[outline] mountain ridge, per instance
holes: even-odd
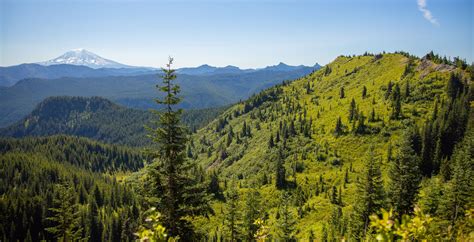
[[[42,101],[23,119],[8,127],[0,128],[0,137],[9,137],[18,138],[32,136],[69,135],[84,137],[107,143],[113,144],[135,146],[145,146],[150,144],[150,140],[144,138],[146,135],[145,125],[150,125],[154,117],[152,113],[148,111],[132,109],[119,105],[105,98],[97,97],[56,96],[47,98]],[[184,111],[182,117],[183,123],[193,131],[201,127],[223,111],[223,107],[222,108],[208,109]]]
[[[294,226],[295,238],[305,240],[309,234],[317,233],[320,239],[329,219],[333,219],[335,208],[340,209],[341,217],[336,219],[342,224],[349,223],[357,195],[357,181],[362,176],[369,149],[373,152],[369,156],[382,164],[383,183],[387,182],[387,175],[393,149],[396,156],[399,142],[409,126],[418,131],[433,115],[434,110],[450,110],[446,106],[435,108],[448,96],[446,90],[453,74],[460,73],[464,80],[470,76],[460,68],[446,68],[441,64],[423,60],[404,53],[384,54],[349,57],[340,56],[320,70],[304,77],[269,88],[229,108],[211,123],[194,134],[190,152],[193,158],[210,173],[217,173],[220,181],[238,180],[239,194],[245,197],[254,190],[258,191],[265,204],[266,223],[271,227],[278,226],[281,197],[286,193],[293,194],[290,201],[293,218],[298,218]],[[217,228],[226,215],[218,210],[225,203],[217,200],[214,204],[217,213],[208,220],[198,220],[195,225],[204,233],[218,233]],[[401,97],[400,116],[394,116],[395,103]],[[277,182],[283,183],[279,189]]]

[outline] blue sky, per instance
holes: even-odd
[[[403,50],[421,56],[431,50],[445,56],[460,56],[470,62],[474,60],[473,40],[474,10],[472,0],[346,0],[308,1],[288,0],[264,1],[260,0],[182,1],[154,1],[70,0],[66,1],[12,0],[0,0],[0,65],[5,66],[53,59],[69,49],[84,48],[102,56],[126,64],[144,66],[162,66],[169,55],[174,56],[177,67],[194,66],[206,63],[217,66],[234,65],[241,67],[261,67],[282,62],[295,65],[299,64],[312,65],[316,63],[326,64],[339,55],[360,54],[366,51],[374,52]]]

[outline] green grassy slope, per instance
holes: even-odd
[[[222,188],[225,180],[235,175],[239,181],[240,191],[243,196],[252,187],[257,187],[262,195],[262,200],[269,216],[269,224],[273,228],[281,191],[275,189],[275,168],[278,147],[283,147],[284,152],[287,182],[296,181],[298,189],[291,189],[293,194],[300,192],[304,198],[304,203],[290,208],[297,219],[297,238],[306,238],[311,231],[320,234],[322,223],[328,221],[332,208],[328,198],[332,186],[342,190],[343,210],[346,216],[351,209],[355,196],[355,181],[363,166],[368,148],[373,145],[375,156],[382,161],[384,177],[387,169],[387,152],[389,144],[395,146],[404,128],[414,123],[421,127],[425,119],[431,115],[436,99],[444,99],[447,81],[452,71],[468,75],[453,66],[434,63],[430,61],[395,53],[390,54],[349,57],[340,56],[324,68],[303,78],[272,88],[252,97],[248,101],[234,105],[213,122],[196,133],[191,144],[194,158],[210,171],[219,171]],[[385,97],[389,81],[400,86],[402,97],[402,118],[394,120],[390,119],[392,108],[391,96]],[[216,215],[209,220],[200,220],[196,222],[202,230],[216,234],[222,231],[223,212],[221,202],[215,201]],[[360,134],[353,133],[355,122],[349,122],[349,109],[352,98],[356,102],[357,108],[365,117],[366,130]],[[344,134],[337,136],[333,134],[339,116],[344,126]],[[280,138],[273,149],[269,147],[270,136],[276,139],[277,132]],[[243,125],[250,127],[250,135],[242,135]],[[316,197],[316,186],[319,190],[323,183],[326,190]],[[370,123],[368,119],[373,109],[375,113],[375,120]],[[349,182],[344,186],[344,176],[347,169]],[[287,141],[283,142],[284,130],[289,130]],[[345,98],[340,98],[340,87],[344,88]],[[410,95],[405,97],[405,89],[408,82]],[[363,86],[367,89],[366,98],[362,97]]]

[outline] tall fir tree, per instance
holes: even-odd
[[[339,118],[337,119],[335,128],[334,133],[335,136],[339,136],[343,134],[343,125],[341,119],[341,117],[337,117]]]
[[[64,184],[59,184],[55,186],[58,193],[56,198],[55,196],[53,202],[55,206],[49,209],[53,214],[48,220],[52,221],[54,225],[52,227],[46,228],[46,231],[54,235],[57,240],[65,242],[68,241],[74,241],[79,239],[83,229],[80,226],[80,219],[79,212],[75,197],[73,188],[69,184],[63,185]]]
[[[286,242],[295,240],[294,239],[294,233],[296,221],[295,221],[293,213],[290,210],[290,203],[291,197],[288,192],[283,192],[283,193],[280,198],[279,209],[278,211],[279,217],[277,221],[277,231],[279,239]]]
[[[235,241],[239,241],[240,239],[241,215],[239,209],[239,200],[240,198],[235,179],[233,178],[225,194],[226,201],[225,214],[225,226],[226,228],[228,241],[234,242]]]
[[[256,188],[251,188],[247,193],[245,202],[244,217],[243,215],[244,222],[243,226],[245,230],[245,240],[252,241],[256,232],[257,232],[258,228],[255,222],[257,219],[261,218],[261,211],[262,213],[261,204],[261,196]]]
[[[392,109],[391,118],[394,119],[399,119],[402,114],[402,113],[401,94],[399,85],[397,83],[394,88],[394,90],[392,94]]]
[[[281,148],[278,151],[277,158],[276,169],[275,180],[276,178],[275,185],[277,189],[282,189],[286,187],[286,170],[284,166],[284,163],[283,152]]]
[[[354,99],[354,97],[351,101],[349,111],[349,121],[352,122],[355,118],[356,120],[357,112],[357,108],[356,103]]]
[[[389,172],[389,179],[390,179],[388,191],[388,196],[390,201],[390,205],[392,206],[395,213],[400,218],[405,214],[410,214],[413,210],[414,204],[418,193],[421,176],[419,170],[419,160],[412,147],[410,140],[410,136],[409,132],[405,131],[400,141],[398,149],[394,160],[391,164]]]
[[[441,215],[446,219],[451,222],[451,224],[456,230],[456,222],[461,218],[465,216],[465,211],[469,209],[474,199],[474,184],[473,180],[474,172],[474,132],[470,131],[461,143],[457,145],[452,157],[453,167],[453,172],[451,181],[448,184],[448,188],[442,199],[440,211]]]
[[[427,120],[423,128],[422,133],[422,143],[421,160],[420,169],[424,176],[431,176],[434,170],[435,170],[435,166],[433,161],[434,157],[435,142],[436,138],[434,133],[433,130],[433,125],[431,120]]]
[[[89,201],[89,212],[88,221],[89,225],[88,234],[89,241],[93,242],[97,242],[102,241],[103,225],[100,218],[100,213],[99,208],[95,200],[91,197]]]
[[[336,205],[332,207],[332,209],[331,214],[329,220],[329,229],[330,241],[340,241],[343,239],[345,231],[343,217],[342,207],[338,205]]]
[[[155,100],[158,104],[164,107],[163,111],[153,110],[153,112],[160,118],[154,122],[156,129],[149,128],[150,134],[149,136],[156,145],[156,149],[149,152],[154,158],[155,165],[150,167],[149,176],[156,181],[155,184],[160,187],[156,189],[162,192],[156,195],[159,197],[159,202],[154,204],[162,216],[163,225],[167,228],[167,233],[173,237],[178,236],[184,240],[192,240],[195,236],[192,225],[187,218],[199,215],[206,215],[213,212],[209,204],[210,196],[207,192],[206,185],[199,180],[192,171],[197,165],[186,158],[185,153],[187,138],[187,132],[180,122],[181,109],[174,108],[182,99],[178,96],[181,88],[173,82],[176,78],[175,70],[171,67],[174,60],[170,57],[166,68],[162,68],[163,76],[162,75],[163,84],[156,87],[164,93],[164,98]]]
[[[351,234],[355,240],[362,240],[365,238],[369,228],[369,217],[373,214],[379,212],[384,203],[384,193],[382,176],[379,162],[374,156],[373,147],[371,147],[367,154],[365,165],[362,175],[357,183],[357,195],[354,206],[354,213],[351,222]]]

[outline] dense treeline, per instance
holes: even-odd
[[[0,155],[0,191],[2,195],[0,199],[0,238],[4,241],[34,241],[45,240],[52,241],[63,238],[67,241],[82,239],[89,241],[128,241],[133,240],[133,234],[140,220],[139,205],[134,194],[130,188],[119,183],[114,178],[108,177],[79,168],[72,164],[52,160],[48,155],[44,155],[37,151],[33,153],[26,151],[13,150]],[[86,158],[72,155],[74,159],[81,160]]]
[[[80,168],[96,172],[108,172],[113,173],[119,171],[136,171],[143,167],[146,157],[137,150],[130,148],[105,144],[83,138],[60,135],[58,136],[16,139],[10,138],[4,138],[0,139],[0,156],[9,152],[32,153],[38,153],[49,159],[56,161],[70,164]]]
[[[146,135],[145,125],[150,124],[153,118],[150,112],[146,111],[126,108],[115,104],[106,99],[98,97],[74,97],[63,96],[59,97],[51,97],[47,98],[36,107],[28,116],[21,121],[9,127],[0,130],[0,136],[16,137],[35,136],[45,136],[59,134],[65,134],[85,137],[108,143],[133,146],[145,146],[151,144],[149,139],[144,138]],[[212,120],[226,108],[224,106],[219,108],[211,108],[199,110],[186,110],[183,115],[182,122],[193,131],[197,130]]]

